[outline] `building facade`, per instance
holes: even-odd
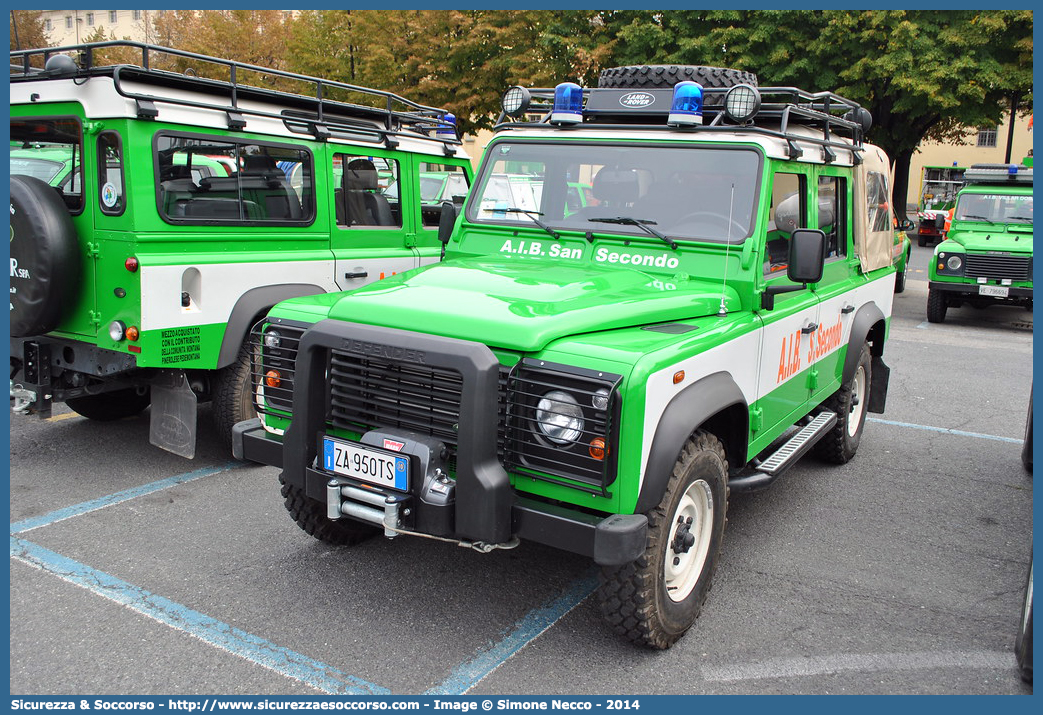
[[[62,46],[78,44],[90,37],[100,28],[107,34],[111,33],[117,39],[127,39],[144,42],[148,40],[151,34],[151,18],[158,11],[150,10],[42,10],[41,16],[51,40],[51,46]]]

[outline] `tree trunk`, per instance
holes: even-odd
[[[894,164],[894,174],[892,190],[892,202],[894,206],[895,214],[899,220],[907,217],[907,207],[909,187],[909,173],[911,161],[914,151],[913,149],[899,151],[893,158]]]

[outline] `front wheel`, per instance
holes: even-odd
[[[815,446],[816,454],[824,460],[837,464],[845,464],[855,455],[861,439],[866,416],[872,376],[871,356],[868,344],[863,342],[861,346],[858,361],[853,375],[832,395],[822,404],[837,414],[837,423]]]
[[[906,285],[906,273],[904,270],[896,272],[896,278],[894,292],[897,294],[903,293],[905,289]]]
[[[927,310],[927,317],[929,322],[934,323],[942,323],[945,318],[948,306],[948,302],[946,296],[941,292],[929,290]]]
[[[727,459],[721,443],[714,435],[700,431],[686,442],[675,464],[665,492],[659,504],[647,514],[649,522],[645,551],[637,560],[623,566],[602,568],[598,596],[604,617],[615,630],[635,643],[658,649],[667,649],[685,634],[698,618],[711,586],[719,555],[726,520],[727,500]]]
[[[350,546],[355,545],[375,535],[379,530],[374,526],[345,518],[334,520],[328,518],[326,504],[307,497],[302,489],[285,483],[280,476],[281,494],[284,499],[284,506],[301,529],[319,541],[336,546]]]

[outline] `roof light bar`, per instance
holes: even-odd
[[[583,121],[583,89],[577,84],[569,82],[559,83],[555,88],[553,108],[550,117],[550,122],[557,124],[577,124]]]
[[[456,129],[457,123],[456,117],[451,113],[446,113],[442,118],[440,123],[437,125],[436,134],[438,136],[443,136],[455,138],[457,137],[457,133]]]
[[[667,122],[671,126],[680,126],[701,125],[703,121],[703,88],[699,83],[685,80],[677,83],[674,87],[671,107]]]

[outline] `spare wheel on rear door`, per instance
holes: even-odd
[[[66,206],[54,188],[39,179],[22,175],[12,175],[10,179],[10,268],[10,331],[12,337],[25,337],[47,333],[56,328],[75,295],[81,260],[76,232]]]

